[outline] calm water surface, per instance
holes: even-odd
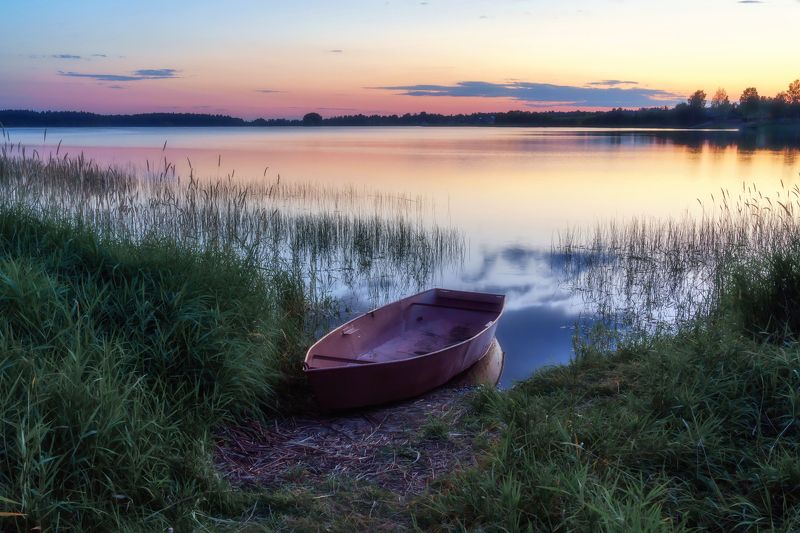
[[[66,128],[48,130],[46,143],[41,129],[11,129],[12,140],[46,153],[61,141],[61,153],[84,154],[104,162],[140,169],[166,158],[185,176],[191,162],[195,175],[210,178],[229,176],[244,180],[284,180],[355,186],[430,198],[435,206],[431,216],[439,223],[462,229],[469,247],[463,264],[449,266],[432,284],[473,290],[502,292],[508,296],[507,310],[499,325],[498,337],[508,356],[502,384],[507,386],[544,365],[565,362],[571,357],[572,326],[586,307],[580,298],[565,289],[559,267],[552,259],[551,246],[558,233],[571,228],[590,227],[601,220],[677,216],[700,209],[697,198],[706,200],[723,188],[735,195],[746,181],[767,192],[797,184],[800,167],[800,149],[792,143],[754,136],[743,138],[736,132],[698,132],[630,130],[447,128]],[[360,287],[338,287],[339,295],[355,298],[356,309],[370,305]]]

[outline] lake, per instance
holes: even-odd
[[[65,128],[44,130],[21,128],[8,130],[12,140],[42,154],[53,151],[60,141],[60,154],[84,154],[99,161],[141,171],[148,166],[173,162],[179,175],[192,173],[202,179],[273,180],[356,187],[424,199],[430,206],[424,216],[442,225],[460,229],[466,245],[463,261],[447,265],[425,284],[506,293],[509,303],[498,329],[498,337],[507,354],[502,386],[507,386],[545,365],[563,363],[571,358],[573,326],[587,308],[581,297],[569,290],[551,250],[558,233],[611,220],[625,221],[633,217],[678,217],[701,210],[701,205],[725,188],[735,197],[745,182],[766,193],[799,183],[800,149],[795,141],[785,141],[762,134],[743,135],[733,131],[683,131],[612,129],[470,128],[407,128]],[[378,303],[363,286],[333,286],[335,295],[349,300],[352,313]],[[401,295],[388,293],[383,299]]]

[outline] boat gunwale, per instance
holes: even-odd
[[[381,306],[377,307],[359,315],[335,328],[319,339],[309,348],[303,362],[303,373],[309,373],[324,372],[344,368],[351,368],[374,367],[380,365],[391,365],[433,356],[462,345],[471,342],[495,325],[505,311],[505,295],[501,294],[472,291],[465,291],[436,287],[420,292]],[[373,362],[367,364],[351,363],[346,363],[342,365],[324,368],[313,368],[309,366],[309,358],[314,347],[321,343],[329,337],[343,329],[350,324],[378,310],[403,301],[420,296],[431,291],[455,292],[485,295],[503,298],[503,304],[496,316],[489,324],[484,326],[479,332],[468,338],[435,351],[406,358],[391,361]]]

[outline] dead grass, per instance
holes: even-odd
[[[233,427],[227,427],[219,432],[215,457],[218,470],[235,486],[279,487],[299,482],[322,487],[332,476],[344,477],[354,482],[366,481],[389,491],[400,501],[421,494],[431,482],[464,466],[475,466],[473,442],[476,435],[464,429],[461,422],[468,408],[464,399],[469,387],[440,389],[424,397],[398,404],[330,416],[322,415],[295,416],[266,423],[252,421]],[[424,429],[433,421],[448,428],[444,438],[433,438]]]

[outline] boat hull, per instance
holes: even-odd
[[[375,310],[351,321],[330,333],[311,348],[306,358],[305,373],[322,409],[344,409],[384,403],[415,397],[444,384],[479,361],[491,347],[503,303],[503,296],[434,289]],[[431,352],[418,355],[410,350],[432,335],[427,329],[418,334],[414,327],[418,324],[457,324],[459,320],[466,323],[470,319],[470,336]],[[374,325],[376,330],[398,327],[391,324],[393,314],[395,319],[407,322],[393,339],[389,333],[381,346],[395,347],[400,355],[395,356],[387,351],[376,348],[368,349],[379,341],[370,344],[370,326]],[[324,358],[326,368],[313,368],[315,357]],[[475,321],[490,318],[485,324],[475,326]],[[442,301],[450,303],[450,307],[433,303]],[[473,306],[465,311],[459,302]],[[322,353],[332,353],[341,355],[318,355]],[[350,362],[345,361],[349,357],[357,358]],[[361,350],[368,355],[357,355]],[[361,337],[350,340],[355,334]],[[412,354],[404,358],[403,353]],[[324,359],[316,359],[318,364]]]

